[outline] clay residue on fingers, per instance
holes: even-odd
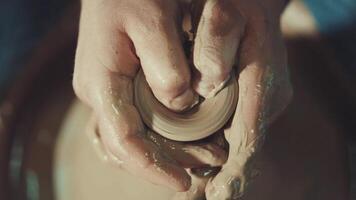
[[[114,155],[109,151],[107,149],[103,144],[101,140],[100,134],[98,128],[97,120],[95,116],[94,117],[94,113],[88,122],[86,129],[86,131],[88,138],[93,145],[95,151],[98,156],[102,161],[107,162],[115,166],[116,167],[120,167],[123,163],[121,159]]]
[[[188,174],[192,177],[192,182],[191,186],[189,190],[185,192],[180,192],[176,193],[172,200],[205,200],[206,198],[205,193],[205,189],[206,185],[208,182],[210,177],[214,176],[218,171],[217,168],[211,168],[207,167],[209,168],[205,168],[191,169],[187,170]]]
[[[244,176],[241,176],[237,175],[236,169],[235,169],[231,166],[224,166],[222,170],[225,173],[220,173],[215,177],[208,182],[205,191],[206,194],[209,198],[209,200],[233,199],[236,199],[242,196],[244,189],[244,185],[245,181]],[[234,176],[230,175],[232,174],[236,174]]]
[[[216,144],[188,144],[167,139],[151,131],[148,131],[148,137],[152,142],[156,144],[161,151],[165,152],[169,155],[181,165],[186,168],[206,166],[220,166],[227,161],[227,154],[225,150]]]
[[[207,94],[205,97],[206,98],[210,98],[216,96],[216,94],[224,88],[229,80],[230,80],[231,75],[229,74],[226,78],[226,79],[222,81],[219,85],[215,86],[214,84],[214,88],[208,93]]]
[[[229,73],[223,81],[218,81],[216,84],[214,81],[198,80],[202,77],[196,77],[196,79],[194,81],[194,87],[197,92],[202,96],[205,98],[212,98],[216,96],[227,84],[229,81],[231,77],[231,73],[230,75]],[[201,72],[197,72],[195,73],[199,73]],[[199,76],[201,76],[200,74]]]

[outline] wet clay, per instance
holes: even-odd
[[[202,139],[214,133],[223,127],[230,118],[233,113],[234,113],[238,98],[238,86],[237,82],[234,78],[226,82],[225,87],[214,96],[206,99],[201,98],[199,102],[194,107],[187,111],[180,113],[174,112],[168,109],[157,100],[154,96],[145,79],[143,72],[141,70],[135,79],[135,89],[134,93],[135,97],[135,104],[140,113],[142,119],[147,126],[152,130],[169,139],[179,141],[192,141]]]

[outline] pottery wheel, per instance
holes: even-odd
[[[201,98],[199,103],[189,110],[182,113],[177,113],[168,109],[155,98],[141,70],[136,77],[134,85],[135,86],[134,97],[136,106],[141,115],[142,119],[147,126],[154,131],[167,138],[178,141],[192,141],[204,138],[214,133],[224,126],[234,112],[237,103],[238,95],[238,87],[237,82],[234,78],[227,82],[226,86],[215,96],[207,99]]]

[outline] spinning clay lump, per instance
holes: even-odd
[[[193,141],[205,138],[216,132],[226,124],[235,110],[238,98],[238,86],[237,81],[233,78],[227,82],[225,87],[213,97],[206,99],[202,99],[199,104],[195,105],[192,109],[181,113],[174,112],[168,109],[155,98],[146,80],[142,71],[141,70],[135,78],[134,87],[134,98],[136,106],[141,115],[143,121],[149,128],[161,135],[169,139],[179,141]]]

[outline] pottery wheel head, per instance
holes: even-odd
[[[206,99],[201,98],[200,103],[196,105],[191,109],[182,113],[177,113],[168,109],[155,98],[143,74],[142,69],[135,78],[134,87],[134,94],[135,104],[144,122],[150,129],[169,139],[179,141],[192,141],[201,139],[209,136],[223,127],[230,118],[235,110],[238,98],[238,86],[237,82],[234,78],[227,82],[227,85],[214,97]]]

